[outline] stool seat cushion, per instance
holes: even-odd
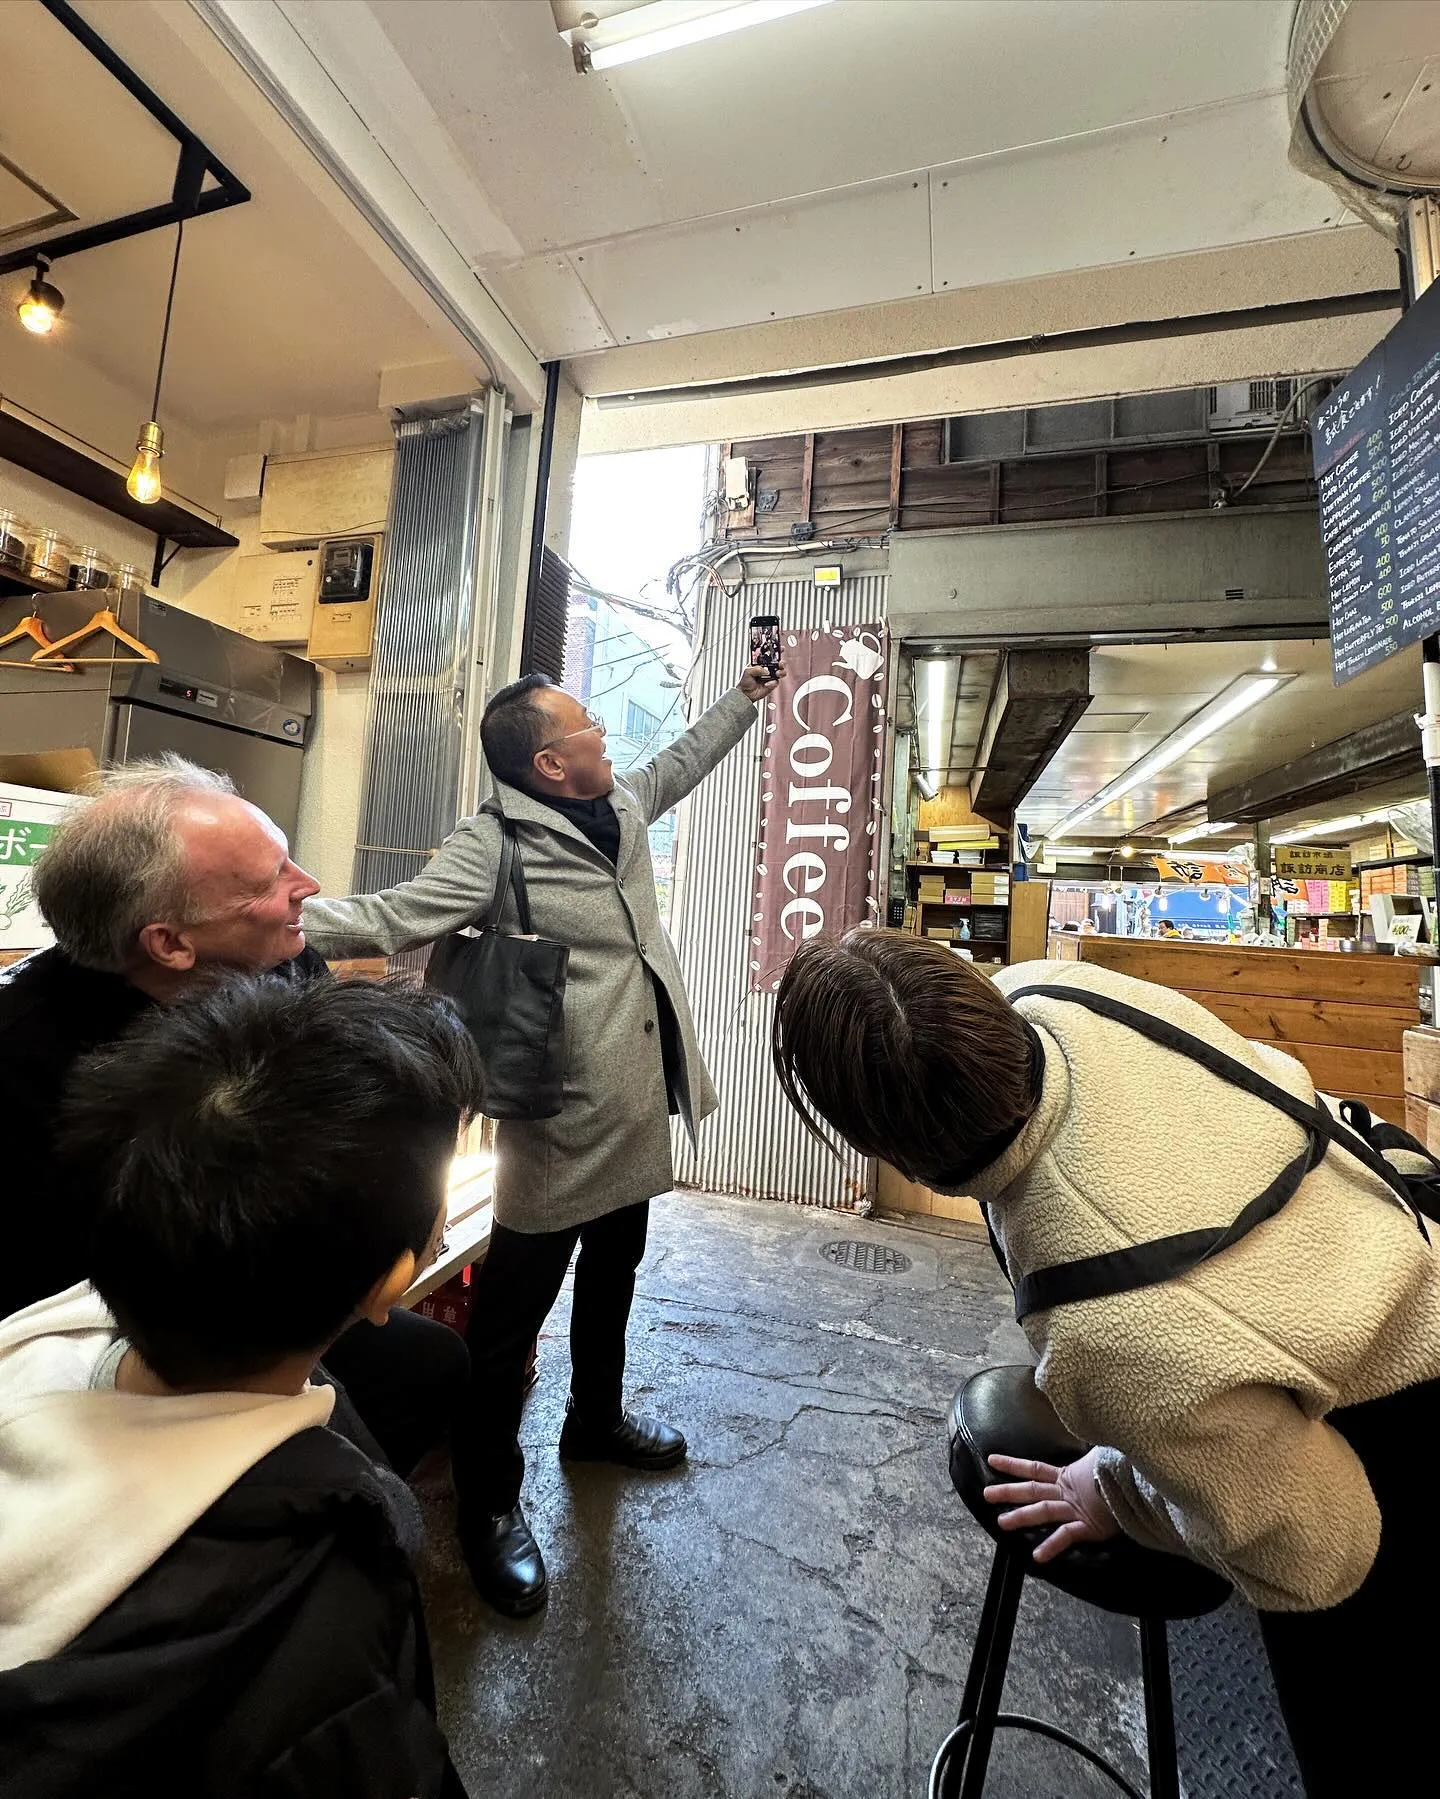
[[[1173,1619],[1196,1617],[1217,1609],[1230,1596],[1231,1586],[1221,1576],[1195,1562],[1142,1547],[1126,1536],[1077,1545],[1052,1562],[1037,1565],[1028,1556],[1047,1531],[1001,1532],[1001,1510],[984,1499],[984,1488],[1004,1479],[988,1467],[988,1455],[998,1453],[1061,1465],[1081,1457],[1089,1446],[1072,1437],[1035,1383],[1031,1367],[1006,1365],[980,1370],[954,1395],[949,1414],[951,1478],[966,1507],[998,1544],[1025,1549],[1026,1573],[1106,1611],[1128,1616]]]

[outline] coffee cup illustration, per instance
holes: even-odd
[[[884,653],[878,639],[873,633],[862,631],[842,645],[838,660],[833,666],[842,666],[853,672],[861,679],[869,679],[875,675],[884,662]]]

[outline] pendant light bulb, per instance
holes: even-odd
[[[163,432],[157,421],[151,419],[142,428],[137,444],[137,453],[126,482],[127,491],[134,500],[142,504],[152,504],[160,499],[162,492],[160,464],[163,453]]]
[[[46,257],[38,256],[36,260],[34,277],[25,295],[17,306],[17,314],[25,329],[35,335],[47,335],[51,333],[64,307],[64,297],[60,290],[45,279],[51,265]]]

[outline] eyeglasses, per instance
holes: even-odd
[[[586,708],[585,715],[589,721],[586,726],[562,735],[539,746],[537,754],[575,737],[597,731],[605,732],[606,727],[604,721]]]

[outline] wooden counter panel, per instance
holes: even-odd
[[[1196,994],[1209,993],[1260,994],[1303,999],[1339,999],[1363,1006],[1406,1007],[1418,1015],[1417,999],[1420,963],[1404,958],[1319,951],[1286,951],[1119,938],[1074,938],[1077,959],[1159,985]]]
[[[1243,1036],[1276,1043],[1286,1048],[1305,1043],[1344,1049],[1363,1049],[1395,1053],[1401,1034],[1417,1023],[1419,1014],[1412,1008],[1358,1005],[1341,1001],[1296,999],[1265,995],[1223,994],[1179,988]]]
[[[1383,1096],[1392,1099],[1404,1099],[1403,1058],[1399,1053],[1302,1043],[1271,1041],[1271,1045],[1303,1063],[1320,1090],[1340,1098]],[[1270,1040],[1250,1034],[1252,1040],[1264,1042]]]

